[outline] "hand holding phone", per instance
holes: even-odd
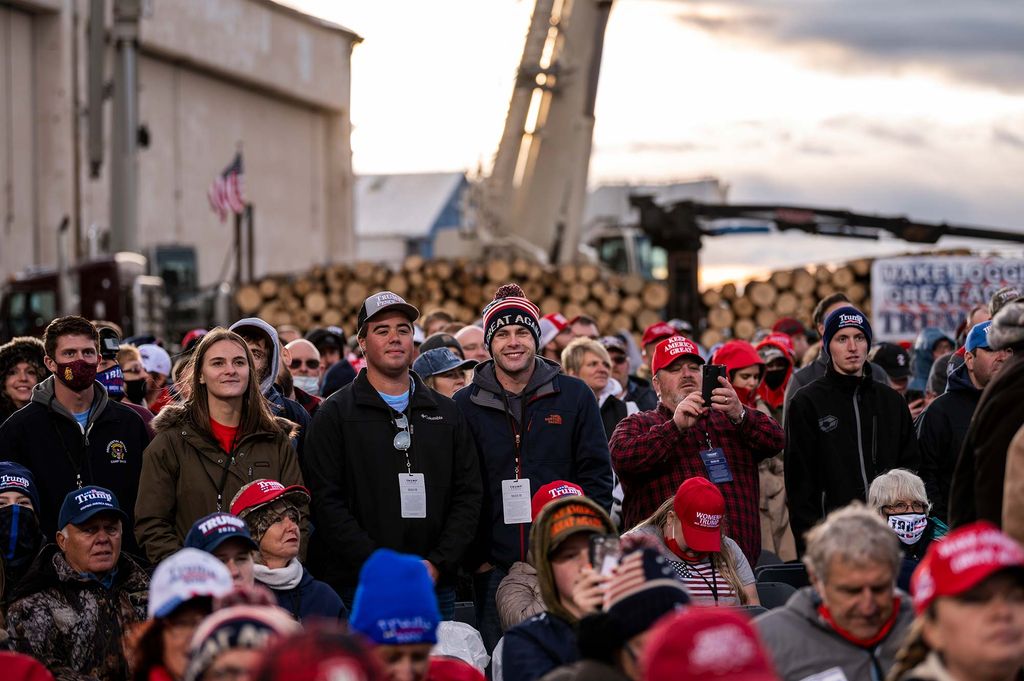
[[[702,396],[705,408],[710,408],[712,405],[711,399],[713,390],[721,387],[718,379],[726,377],[726,366],[717,364],[705,364],[702,368]]]
[[[610,575],[621,559],[622,553],[619,535],[613,534],[598,534],[590,536],[589,553],[591,565],[595,571],[604,576]]]

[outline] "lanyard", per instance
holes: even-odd
[[[511,430],[514,435],[514,476],[516,480],[520,480],[521,460],[521,453],[522,437],[519,429],[525,422],[525,415],[526,399],[525,395],[521,396],[521,418],[518,428],[511,413],[511,405],[508,399],[508,393],[502,388],[502,398],[505,405],[505,413]]]
[[[409,437],[409,446],[402,451],[405,457],[407,470],[407,474],[411,475],[412,471],[411,462],[409,454],[409,449],[411,449],[411,444],[413,432],[413,428],[412,421],[406,414],[392,410],[392,422],[398,432],[396,435],[396,440],[399,433],[406,432]],[[406,428],[400,427],[394,413],[398,413],[406,419]]]
[[[710,439],[709,431],[706,429],[704,429],[703,432],[707,448],[708,451],[714,449],[713,445]]]
[[[717,588],[717,575],[715,570],[713,557],[709,556],[708,560],[711,571],[712,581],[710,582],[706,579],[697,567],[695,565],[694,570],[705,584],[711,590],[716,607],[719,600]]]

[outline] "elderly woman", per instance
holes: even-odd
[[[951,532],[946,541],[931,546],[913,578],[913,602],[917,617],[888,677],[889,681],[1012,681],[1021,679],[1024,666],[1024,548],[988,522],[976,522]]]
[[[868,506],[878,512],[900,539],[905,556],[918,562],[924,555],[932,541],[942,538],[949,529],[940,519],[928,515],[932,507],[928,499],[924,484],[920,477],[905,469],[894,469],[875,478],[869,487]]]
[[[466,372],[476,366],[477,362],[473,360],[464,360],[454,353],[448,346],[434,348],[421,353],[414,362],[412,368],[423,380],[425,384],[444,396],[450,398],[457,391],[467,384]]]
[[[598,402],[606,436],[610,439],[617,424],[628,415],[629,411],[626,403],[616,397],[624,388],[611,375],[612,362],[607,349],[598,341],[588,338],[576,338],[562,351],[561,362],[565,374],[581,379],[592,390]]]
[[[307,506],[310,498],[309,493],[304,487],[297,485],[286,487],[276,480],[260,479],[244,486],[232,500],[231,512],[245,521],[258,548],[253,568],[256,582],[269,587],[276,597],[278,604],[301,622],[309,617],[340,619],[348,614],[338,594],[325,583],[314,579],[299,561],[301,509]]]
[[[0,424],[14,412],[27,404],[31,399],[33,387],[49,375],[44,366],[45,349],[41,341],[32,337],[17,337],[0,347],[0,374],[3,378],[3,385],[0,391]]]

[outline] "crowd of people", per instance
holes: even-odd
[[[753,338],[702,348],[688,323],[675,319],[648,327],[639,342],[626,332],[602,336],[595,319],[542,313],[517,284],[505,284],[474,320],[456,320],[440,309],[426,315],[389,290],[367,297],[350,336],[337,326],[301,331],[248,317],[225,328],[191,330],[178,344],[150,336],[125,337],[116,324],[70,316],[53,319],[40,339],[20,336],[0,347],[0,670],[4,679],[191,681],[347,679],[561,681],[715,679],[741,681],[1021,681],[1024,669],[1024,295],[1010,286],[995,292],[988,305],[968,309],[957,330],[924,329],[914,344],[875,343],[869,317],[839,292],[818,302],[811,329],[788,317]]]

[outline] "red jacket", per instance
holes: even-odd
[[[779,334],[773,334],[757,345],[758,352],[770,347],[781,351],[788,364],[784,378],[780,386],[770,387],[766,381],[762,381],[758,389],[758,394],[775,413],[784,403],[786,389],[792,376],[794,364],[793,359],[793,348],[788,338]]]

